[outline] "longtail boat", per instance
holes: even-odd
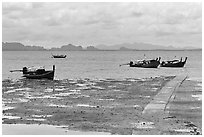
[[[161,57],[158,57],[160,58],[145,60],[140,60],[135,62],[131,61],[129,63],[120,65],[120,66],[125,65],[129,65],[131,67],[135,67],[150,68],[157,68],[159,66]]]
[[[164,67],[184,67],[185,64],[187,60],[187,56],[183,62],[182,60],[182,56],[180,60],[178,60],[166,61],[162,61],[161,65],[159,66]]]
[[[130,67],[135,67],[150,68],[157,68],[159,66],[161,57],[158,58],[149,60],[146,60],[140,61],[133,63],[132,60],[129,64]]]
[[[52,55],[53,58],[66,58],[66,55]]]
[[[15,71],[23,72],[23,76],[21,76],[29,79],[47,79],[52,80],[54,79],[55,65],[53,65],[53,70],[45,70],[44,68],[40,68],[36,70],[31,70],[27,67],[23,67],[23,69],[21,70],[13,70],[9,72],[17,72]]]

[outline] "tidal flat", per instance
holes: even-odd
[[[72,79],[56,80],[52,81],[48,80],[30,80],[26,79],[12,80],[8,79],[2,81],[2,90],[3,116],[2,118],[3,124],[36,124],[40,125],[42,124],[59,126],[67,130],[83,131],[106,132],[113,134],[119,134],[124,135],[132,134],[132,129],[142,129],[154,127],[154,123],[148,124],[148,120],[142,116],[142,112],[146,106],[154,97],[166,83],[174,78],[174,76],[162,76],[158,77],[139,79],[128,78],[119,80],[117,79]]]

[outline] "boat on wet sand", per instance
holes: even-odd
[[[23,67],[23,70],[15,70],[9,72],[14,72],[18,71],[23,72],[23,77],[30,79],[47,79],[52,80],[54,79],[55,65],[53,65],[53,70],[45,70],[44,68],[40,68],[35,70],[31,70],[27,67]]]
[[[182,56],[180,60],[178,60],[166,61],[162,61],[161,65],[159,66],[164,67],[184,67],[185,64],[187,60],[187,56],[183,62],[182,60]]]

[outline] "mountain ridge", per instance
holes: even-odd
[[[85,48],[81,47],[83,46],[78,46],[71,44],[63,45],[59,48],[55,47],[50,49],[46,49],[42,46],[26,46],[19,42],[2,42],[2,50],[5,51],[91,51],[108,50],[114,50],[123,51],[140,50],[201,50],[202,48],[187,47],[181,48],[176,48],[172,46],[167,46],[167,47],[159,45],[144,43],[137,43],[137,42],[130,44],[132,43],[127,43],[112,45],[108,46],[103,44],[95,46],[88,46]]]
[[[190,47],[178,48],[171,46],[173,45],[165,46],[160,45],[145,43],[140,43],[137,42],[133,43],[125,43],[121,44],[109,45],[109,46],[102,44],[96,46],[96,48],[106,50],[122,50],[120,49],[124,50],[122,49],[127,50],[180,50],[184,49],[182,50],[189,49],[200,49],[198,48]]]

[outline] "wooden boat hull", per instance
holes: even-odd
[[[136,64],[130,63],[130,65],[129,63],[130,67],[142,67],[142,63],[134,63]]]
[[[53,80],[54,79],[55,65],[53,65],[53,70],[46,71],[43,69],[39,69],[36,71],[27,71],[27,69],[25,66],[23,69],[23,77],[30,79],[46,79]]]
[[[167,63],[167,64],[162,63],[160,66],[163,67],[184,67],[185,63],[183,62],[178,62],[180,63],[170,64]]]
[[[129,63],[130,67],[135,67],[150,68],[157,68],[159,66],[160,62],[160,57],[155,60],[147,60],[141,61],[137,63],[133,64],[135,63],[131,62]]]
[[[159,66],[160,62],[156,61],[152,62],[148,64],[143,64],[142,67],[145,68],[157,68]]]
[[[145,64],[134,64],[129,66],[132,67],[136,67],[149,68],[157,68],[158,67],[160,63],[158,62],[151,62],[153,63]]]
[[[23,77],[25,77],[29,79],[46,79],[53,80],[54,78],[54,71],[47,71],[43,74],[24,74]]]
[[[182,62],[182,57],[181,60],[179,62],[175,62],[169,61],[165,62],[163,61],[160,66],[161,67],[184,67],[185,64],[187,60],[187,56],[185,59],[186,60]]]
[[[57,55],[53,55],[53,58],[66,58],[66,55],[62,55],[58,56]]]

